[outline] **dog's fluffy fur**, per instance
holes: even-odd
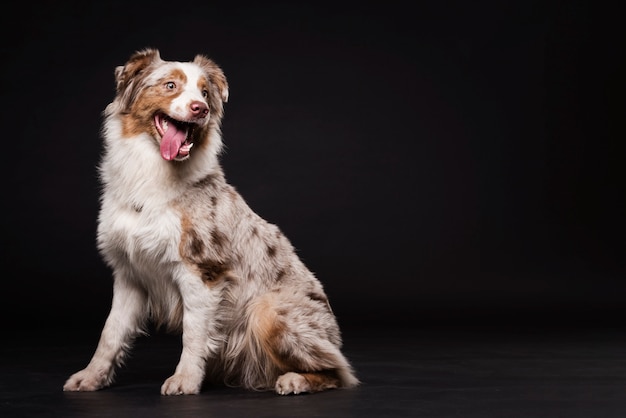
[[[95,353],[86,368],[72,375],[63,386],[65,391],[94,391],[110,385],[135,336],[143,332],[150,321],[182,333],[182,353],[174,374],[160,387],[163,395],[198,394],[205,379],[256,390],[274,389],[278,394],[294,394],[355,386],[359,383],[342,352],[340,331],[321,284],[300,260],[288,240],[279,229],[254,213],[238,193],[226,181],[218,159],[222,144],[220,128],[224,103],[228,98],[228,85],[222,70],[207,57],[199,55],[189,62],[163,61],[155,48],[135,52],[126,64],[115,69],[116,97],[105,109],[103,129],[104,151],[99,171],[103,185],[97,235],[98,248],[114,275],[112,306]]]

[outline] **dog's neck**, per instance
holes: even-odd
[[[218,131],[213,130],[206,143],[192,149],[189,158],[183,161],[166,161],[160,156],[158,143],[148,133],[129,138],[121,138],[121,124],[118,118],[112,117],[105,121],[103,135],[105,147],[100,166],[100,175],[106,191],[113,194],[116,200],[124,202],[131,206],[141,206],[148,201],[164,204],[176,199],[187,187],[208,178],[223,178],[223,172],[218,159],[218,154],[221,147],[221,138]]]

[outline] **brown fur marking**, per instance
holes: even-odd
[[[181,230],[182,228],[181,240],[179,246],[179,251],[182,257],[193,263],[195,259],[201,257],[205,251],[205,247],[201,238],[193,227],[192,222],[187,215],[183,211],[181,218]]]
[[[207,284],[212,284],[217,280],[224,277],[226,272],[229,270],[228,266],[224,263],[216,262],[211,260],[207,260],[196,264],[201,273],[203,281]]]
[[[276,281],[274,282],[279,282],[283,280],[286,275],[286,271],[283,269],[282,269],[278,271],[274,279]]]
[[[211,241],[214,246],[218,249],[220,249],[224,247],[227,243],[227,238],[225,234],[220,231],[216,229],[215,229],[211,231]]]
[[[264,350],[271,358],[274,364],[284,371],[288,370],[287,366],[278,354],[279,350],[280,342],[286,330],[285,324],[279,320],[278,315],[269,297],[262,297],[255,305],[251,317],[253,322],[254,332],[257,336]]]
[[[339,378],[335,370],[323,370],[325,371],[303,373],[299,373],[307,380],[311,387],[309,391],[312,392],[317,392],[322,391],[327,389],[336,388],[339,386]]]

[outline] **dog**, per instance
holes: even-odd
[[[256,214],[225,178],[219,159],[222,144],[221,123],[229,94],[228,83],[220,66],[204,55],[196,55],[191,62],[163,61],[158,49],[148,48],[134,52],[125,64],[115,68],[116,95],[104,111],[102,128],[103,150],[98,172],[102,186],[97,231],[97,248],[113,274],[113,299],[96,351],[87,366],[69,377],[63,387],[64,391],[94,391],[110,386],[137,336],[146,333],[148,323],[182,334],[182,352],[174,373],[161,385],[161,395],[199,394],[205,381],[253,390],[272,390],[281,395],[311,393],[334,388],[353,388],[360,383],[342,351],[341,332],[321,283],[299,258],[282,231]]]

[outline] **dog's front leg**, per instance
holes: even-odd
[[[165,381],[161,389],[161,395],[199,394],[205,374],[207,359],[215,354],[219,345],[215,338],[215,310],[219,304],[218,297],[197,275],[186,274],[178,281],[184,309],[183,322],[182,353],[174,374]]]
[[[110,385],[113,380],[116,367],[120,365],[133,339],[141,330],[141,326],[146,317],[145,304],[146,296],[141,290],[129,283],[123,275],[116,274],[113,287],[113,297],[111,310],[106,321],[95,353],[86,368],[72,375],[66,382],[63,388],[64,391],[94,391]]]

